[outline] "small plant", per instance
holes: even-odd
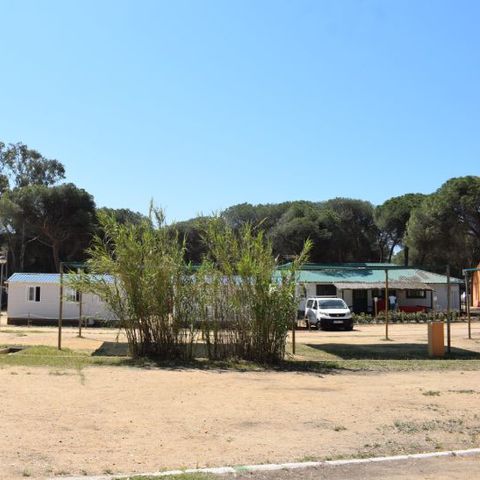
[[[440,391],[429,390],[421,393],[423,394],[421,395],[428,396],[440,396]]]
[[[417,423],[409,421],[395,421],[394,424],[395,427],[399,432],[407,434],[411,434],[418,433],[421,429],[421,428]]]

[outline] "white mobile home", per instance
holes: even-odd
[[[8,280],[8,305],[7,310],[8,324],[42,324],[47,325],[57,323],[59,315],[60,293],[60,274],[30,273],[15,273]],[[98,296],[91,294],[82,294],[64,285],[63,304],[63,318],[65,324],[78,324],[80,312],[80,299],[81,303],[82,317],[92,324],[97,320],[113,320],[114,316]]]

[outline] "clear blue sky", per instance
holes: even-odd
[[[366,199],[378,204],[390,197],[409,192],[432,192],[450,177],[480,173],[480,1],[384,0],[277,1],[255,0],[130,1],[0,0],[0,141],[21,142],[65,163],[68,179],[93,194],[98,206],[125,207],[145,212],[151,198],[166,209],[169,219],[183,219],[243,202],[262,203],[298,199],[318,201],[338,196]]]

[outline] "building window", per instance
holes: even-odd
[[[337,290],[335,286],[336,285],[328,284],[317,284],[316,287],[316,296],[336,296],[337,294]]]
[[[425,299],[426,297],[426,290],[416,289],[410,289],[406,291],[406,297],[412,299]]]
[[[80,293],[78,290],[68,289],[66,293],[66,301],[69,302],[74,303],[78,303],[80,300]]]
[[[41,294],[41,290],[40,286],[29,286],[27,290],[27,297],[29,302],[40,302]]]

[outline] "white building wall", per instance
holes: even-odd
[[[431,308],[431,291],[427,290],[425,298],[407,298],[407,290],[396,290],[397,300],[397,304],[401,306],[420,306],[428,308]],[[432,294],[435,295],[435,293]]]
[[[344,290],[337,290],[337,296],[343,298],[347,305],[351,308],[353,307],[353,291],[350,289],[346,289]]]
[[[22,283],[12,282],[8,288],[8,303],[7,310],[8,318],[58,319],[59,313],[59,284],[38,283]],[[114,317],[104,303],[100,300],[98,296],[90,294],[83,294],[82,299],[82,316],[95,319],[113,319]],[[78,319],[79,315],[79,303],[67,301],[66,296],[68,288],[64,288],[63,319]],[[28,301],[28,288],[40,286],[40,302]]]
[[[448,290],[446,284],[433,284],[429,285],[434,289],[434,297],[436,297],[436,301],[434,300],[434,306],[435,310],[440,311],[444,311],[447,309],[448,297]],[[460,295],[459,297],[460,286],[457,284],[451,284],[450,299],[450,306],[452,310],[460,310]]]

